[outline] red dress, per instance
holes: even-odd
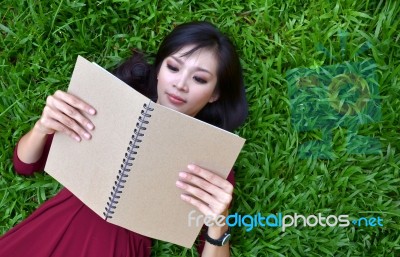
[[[69,191],[64,188],[55,196],[43,204],[25,220],[10,230],[0,238],[0,257],[11,257],[98,257],[130,257],[137,256],[141,257],[150,256],[151,250],[151,239],[145,236],[141,235],[105,221],[84,204]],[[15,148],[13,161],[15,170],[20,174],[25,175],[31,175],[33,172],[43,170],[47,157],[51,143],[53,137],[48,137],[44,150],[43,156],[35,164],[27,164],[22,162],[17,155],[17,147]],[[198,249],[200,254],[204,245],[204,241],[201,238],[201,243]],[[227,179],[233,184],[233,171]]]

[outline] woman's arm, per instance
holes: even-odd
[[[230,256],[230,244],[229,242],[226,244],[222,246],[217,246],[213,245],[206,241],[202,252],[202,257],[226,257]],[[228,227],[225,223],[225,225],[221,227],[217,226],[210,226],[206,232],[208,236],[214,239],[219,239],[224,233],[228,231]],[[223,214],[224,218],[228,216],[228,211],[227,211]]]
[[[43,153],[44,147],[47,140],[48,134],[44,133],[38,129],[37,122],[34,127],[26,134],[19,140],[17,148],[17,156],[19,160],[27,164],[32,164],[38,162],[41,157]]]
[[[82,114],[82,111],[93,116],[96,112],[94,108],[77,97],[65,92],[59,90],[47,98],[46,105],[43,110],[41,117],[30,131],[22,137],[18,143],[14,156],[14,167],[19,166],[15,164],[36,164],[41,161],[49,135],[53,134],[57,131],[66,134],[72,138],[79,142],[84,138],[88,140],[92,137],[89,131],[94,129],[93,123]],[[17,172],[23,174],[32,173],[26,171],[20,170],[16,168]]]
[[[188,165],[188,172],[181,172],[179,175],[181,179],[175,184],[189,194],[181,194],[181,199],[193,205],[205,215],[216,219],[219,215],[228,216],[228,209],[232,201],[233,189],[233,184],[226,179],[222,178],[208,170],[199,167],[194,165]],[[202,254],[203,257],[207,256],[214,257],[226,257],[230,256],[230,250],[229,243],[222,246],[216,246],[207,242],[205,242]],[[207,233],[210,238],[219,239],[228,230],[228,226],[226,224],[222,227],[216,225],[208,227]],[[233,182],[233,173],[231,172],[230,177]],[[196,196],[192,198],[190,195]]]

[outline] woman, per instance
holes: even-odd
[[[157,53],[154,65],[145,63],[143,55],[136,53],[114,71],[115,75],[128,84],[158,103],[227,130],[231,131],[241,125],[247,115],[247,105],[244,92],[242,73],[240,63],[234,48],[230,41],[208,22],[194,22],[177,26],[163,41]],[[81,202],[66,189],[62,189],[57,195],[42,205],[32,215],[5,234],[0,240],[0,256],[143,256],[149,256],[151,251],[151,239],[104,221]],[[58,91],[53,95],[48,97],[41,117],[30,131],[20,139],[14,153],[14,166],[18,173],[28,175],[43,169],[52,139],[52,135],[57,131],[68,135],[77,141],[90,140],[95,129],[95,125],[81,113],[95,115],[96,109],[85,101],[65,92]],[[180,173],[180,179],[175,185],[188,193],[181,195],[182,200],[196,207],[205,215],[217,216],[222,214],[227,215],[233,192],[233,173],[226,180],[201,167],[189,165],[187,171]],[[229,244],[224,244],[229,235],[228,226],[223,227],[211,226],[204,233],[205,241],[198,247],[203,256],[229,256]]]

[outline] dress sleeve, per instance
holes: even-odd
[[[203,226],[200,233],[199,238],[197,249],[199,256],[201,256],[205,243],[204,234],[207,230],[207,228],[204,224]],[[235,183],[234,172],[235,171],[231,170],[227,178],[227,179],[235,188]],[[229,207],[229,209],[232,205],[232,201],[231,204]]]
[[[53,135],[49,135],[45,144],[41,158],[36,162],[34,163],[26,163],[20,160],[17,153],[18,146],[19,142],[17,144],[14,150],[13,158],[13,162],[14,168],[16,172],[17,173],[21,175],[32,175],[34,172],[43,170],[46,163],[46,162],[51,144],[53,137]]]

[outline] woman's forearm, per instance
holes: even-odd
[[[74,95],[58,90],[52,95],[47,97],[46,101],[46,105],[43,110],[41,117],[36,123],[32,130],[22,137],[18,144],[17,155],[22,162],[28,163],[34,163],[39,160],[43,153],[44,148],[48,136],[58,131],[65,134],[78,141],[81,141],[83,137],[88,140],[92,137],[89,131],[94,130],[94,124],[82,114],[84,112],[90,115],[95,115],[96,111],[93,107]]]
[[[43,151],[48,135],[42,132],[38,127],[36,122],[34,127],[26,134],[21,138],[18,144],[17,155],[20,160],[25,163],[34,163],[38,161],[42,155]]]

